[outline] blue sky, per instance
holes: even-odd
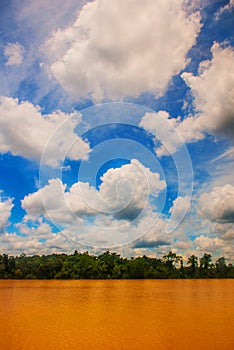
[[[185,257],[194,254],[200,256],[206,251],[214,256],[223,256],[232,262],[234,243],[234,144],[234,99],[233,0],[218,1],[214,0],[165,0],[127,1],[97,0],[92,2],[69,0],[52,1],[11,0],[0,3],[0,204],[0,253],[18,254],[43,254],[89,250],[94,254],[109,249],[127,256],[149,255],[160,256],[171,250]]]

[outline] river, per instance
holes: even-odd
[[[234,280],[220,279],[211,280],[112,280],[40,281],[0,280],[0,350],[62,350],[67,349],[94,350],[170,350],[203,350],[229,350],[234,349]]]

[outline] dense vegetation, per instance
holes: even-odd
[[[231,264],[226,264],[225,258],[221,257],[214,263],[212,263],[212,256],[206,253],[199,259],[195,255],[191,255],[188,260],[185,267],[182,257],[171,251],[161,258],[151,258],[146,256],[126,259],[115,253],[105,252],[98,256],[91,255],[87,252],[79,254],[76,250],[73,255],[60,254],[26,256],[24,253],[16,257],[5,254],[0,255],[0,278],[3,279],[148,279],[177,278],[234,278],[234,266]]]

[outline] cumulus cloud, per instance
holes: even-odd
[[[98,190],[86,183],[82,182],[74,183],[70,189],[59,179],[51,179],[48,184],[36,192],[24,197],[22,201],[22,207],[27,213],[25,220],[29,219],[34,220],[39,217],[49,219],[52,223],[56,225],[63,234],[70,239],[84,245],[107,247],[126,244],[135,240],[151,229],[152,226],[157,222],[159,215],[154,207],[151,209],[151,200],[157,197],[159,192],[165,189],[165,181],[161,180],[158,173],[154,173],[144,166],[137,160],[132,160],[130,164],[125,164],[121,168],[109,169],[101,178],[102,182]]]
[[[194,240],[194,244],[196,247],[196,249],[201,250],[202,252],[206,251],[205,252],[211,253],[215,252],[223,247],[223,240],[217,237],[212,238],[202,235],[201,235]]]
[[[113,211],[116,216],[121,218],[134,217],[147,205],[149,195],[157,197],[158,193],[164,189],[165,189],[166,185],[164,180],[160,180],[159,174],[151,172],[149,168],[144,167],[138,160],[134,159],[128,164],[116,169],[110,169],[105,173],[101,179],[103,182],[100,187],[100,196],[105,199],[109,210]]]
[[[182,77],[190,88],[194,98],[194,102],[196,109],[199,114],[199,117],[190,120],[191,122],[188,126],[192,126],[192,130],[196,132],[198,131],[205,132],[207,131],[212,133],[221,132],[234,136],[234,64],[234,51],[232,47],[222,47],[219,43],[214,43],[211,49],[212,55],[212,59],[200,63],[199,68],[199,72],[197,76],[186,72],[182,74]],[[182,131],[182,136],[183,138],[183,128]],[[192,124],[193,121],[194,127]]]
[[[234,241],[234,228],[233,226],[231,227],[227,230],[225,232],[222,236],[223,240],[232,241]]]
[[[0,250],[12,255],[18,255],[27,252],[27,255],[44,254],[63,253],[67,253],[69,254],[77,248],[77,243],[76,245],[70,240],[66,239],[66,237],[60,234],[53,234],[48,226],[48,229],[44,235],[39,235],[37,231],[42,230],[40,225],[38,229],[33,229],[31,234],[25,234],[19,235],[15,233],[11,233],[5,232],[1,237],[0,246]],[[27,229],[23,229],[24,232]],[[43,241],[40,240],[43,239]]]
[[[221,133],[229,136],[234,137],[234,66],[234,52],[233,48],[229,47],[222,48],[219,44],[215,43],[212,47],[211,51],[213,56],[211,60],[201,62],[199,68],[199,72],[197,76],[187,72],[183,73],[182,77],[190,88],[194,98],[194,103],[196,111],[196,115],[190,116],[183,120],[179,117],[172,119],[167,111],[160,111],[156,113],[146,113],[139,125],[155,135],[160,144],[156,143],[156,154],[159,156],[173,154],[180,148],[183,143],[188,143],[195,142],[204,138],[206,133],[214,134]]]
[[[155,136],[155,151],[158,157],[166,155],[172,155],[178,151],[184,143],[188,143],[195,142],[204,138],[204,123],[200,124],[200,118],[196,116],[194,117],[189,117],[183,120],[179,117],[175,118],[171,118],[168,112],[162,110],[156,113],[146,113],[143,117],[139,125],[150,132]]]
[[[146,113],[142,118],[139,126],[152,133],[155,137],[155,151],[158,157],[165,155],[174,154],[181,145],[183,144],[184,140],[177,131],[177,128],[180,123],[180,118],[171,118],[168,112],[164,111],[160,111],[156,113]]]
[[[31,221],[29,217],[26,217],[23,221],[18,223],[14,225],[22,235],[30,237],[33,237],[33,239],[43,240],[47,239],[51,239],[53,236],[52,232],[51,227],[48,223],[44,222],[41,218],[35,219],[37,220],[32,220]]]
[[[15,43],[9,43],[5,45],[4,50],[4,54],[7,60],[7,62],[5,63],[7,66],[11,66],[16,65],[16,66],[20,65],[23,61],[24,55],[24,47],[17,42]]]
[[[189,211],[191,207],[190,200],[190,199],[188,196],[184,197],[178,196],[173,202],[173,204],[169,211],[171,214],[173,211],[175,218],[180,217],[178,218],[184,217],[185,213]]]
[[[230,185],[231,184],[227,184],[223,186],[218,186],[214,188],[211,192],[202,194],[199,199],[198,204],[201,214],[208,218],[209,220],[222,223],[234,223],[234,186]]]
[[[220,238],[226,241],[232,242],[233,241],[234,243],[234,224],[229,222],[212,222],[211,225],[211,233],[213,233],[218,234]]]
[[[51,63],[50,68],[51,72],[58,82],[76,98],[88,96],[97,101],[105,99],[119,100],[126,96],[138,96],[145,91],[151,92],[157,95],[163,94],[172,76],[179,73],[186,66],[187,60],[186,56],[189,50],[194,44],[201,27],[199,12],[191,11],[191,6],[186,6],[186,2],[182,0],[175,1],[171,0],[145,0],[143,8],[141,1],[122,0],[118,1],[102,0],[97,0],[88,3],[82,8],[76,21],[66,28],[57,30],[45,45],[45,52],[51,58],[56,54],[56,60]]]
[[[44,148],[56,130],[56,135],[47,148],[46,155],[44,159],[45,164],[53,166],[57,166],[67,156],[72,159],[80,159],[87,158],[87,155],[90,150],[89,145],[76,135],[74,131],[81,118],[80,114],[76,113],[67,114],[60,111],[44,115],[41,112],[40,108],[27,101],[21,102],[17,99],[2,96],[0,99],[0,152],[5,153],[10,152],[14,155],[19,155],[39,162],[42,156]]]
[[[160,110],[159,112],[155,113],[147,113],[143,116],[139,125],[150,132],[155,136],[155,151],[158,157],[159,157],[176,153],[181,146],[185,143],[195,142],[204,138],[203,129],[197,125],[198,117],[188,117],[182,121],[180,117],[175,118],[171,118],[167,111]]]
[[[165,219],[159,218],[153,227],[145,234],[139,239],[134,242],[133,244],[133,248],[155,248],[163,246],[167,246],[172,244],[171,235],[167,234],[166,233],[166,229],[167,223]]]
[[[22,201],[22,206],[27,212],[27,214],[37,216],[43,215],[48,216],[54,221],[60,223],[67,223],[82,222],[81,219],[86,216],[101,214],[111,215],[118,220],[133,220],[148,204],[148,195],[157,197],[158,193],[166,188],[165,181],[161,180],[159,174],[151,172],[150,169],[146,168],[137,160],[132,160],[130,164],[123,165],[122,168],[110,169],[101,177],[102,183],[98,191],[87,183],[81,182],[73,184],[69,191],[66,191],[66,185],[63,184],[60,179],[51,179],[47,185],[38,191],[25,197]]]
[[[22,201],[22,208],[25,209],[28,215],[33,218],[40,217],[45,217],[51,219],[54,223],[59,224],[64,224],[77,221],[77,219],[74,212],[70,209],[68,204],[65,199],[65,193],[66,185],[62,184],[61,180],[57,179],[52,179],[46,186],[34,193],[24,197]]]
[[[8,220],[9,220],[11,214],[11,210],[13,207],[12,199],[7,199],[2,201],[0,196],[0,231],[5,228],[8,224]]]

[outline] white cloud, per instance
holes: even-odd
[[[156,248],[160,247],[165,246],[169,249],[167,246],[172,244],[172,235],[167,233],[166,234],[167,221],[160,217],[157,221],[147,233],[142,235],[142,237],[134,242],[133,243],[133,247],[136,248]],[[179,235],[178,230],[177,233],[178,237]],[[148,217],[145,219],[148,220]]]
[[[219,235],[219,237],[227,242],[228,241],[229,243],[233,242],[234,244],[234,224],[229,222],[212,222],[211,224],[211,228],[210,230],[213,235],[214,233]]]
[[[151,172],[149,168],[145,168],[139,161],[134,159],[128,164],[116,169],[110,169],[105,173],[101,179],[103,182],[100,187],[100,196],[106,201],[108,209],[115,212],[118,215],[125,217],[137,215],[137,211],[145,208],[146,207],[149,195],[157,196],[159,192],[166,188],[165,180],[160,180],[159,174]]]
[[[206,184],[206,189],[208,185],[211,189],[218,186],[223,186],[227,184],[234,185],[233,168],[234,170],[234,147],[230,147],[218,156],[213,159],[208,165],[209,172],[211,180],[213,181],[209,181],[209,184]]]
[[[159,192],[165,189],[165,181],[161,180],[158,173],[151,172],[150,169],[146,168],[138,160],[132,160],[130,164],[123,165],[121,168],[109,169],[102,177],[102,183],[98,191],[87,183],[81,182],[75,183],[68,191],[60,179],[51,179],[47,185],[36,192],[24,197],[22,201],[22,207],[26,210],[28,217],[43,217],[48,218],[61,229],[66,229],[67,235],[75,240],[81,240],[85,243],[113,245],[113,244],[126,243],[135,239],[140,236],[150,228],[158,218],[158,213],[153,213],[150,207],[150,197],[157,197]]]
[[[44,158],[45,163],[52,166],[57,166],[67,155],[72,159],[80,159],[87,158],[87,155],[90,150],[89,145],[78,137],[74,131],[76,125],[80,122],[81,116],[77,113],[66,114],[60,111],[57,111],[51,114],[42,115],[39,107],[34,105],[28,101],[20,102],[16,99],[8,97],[0,97],[0,153],[10,152],[14,155],[19,155],[33,160],[40,161],[44,148],[47,144],[50,138],[56,130],[56,135],[47,147],[46,154]]]
[[[25,218],[22,222],[15,224],[15,226],[21,234],[26,235],[35,239],[41,240],[50,239],[54,236],[52,232],[51,227],[48,223],[44,222],[41,218],[36,220],[30,220],[29,218]]]
[[[7,59],[7,61],[5,64],[8,66],[16,65],[16,66],[20,65],[23,61],[24,55],[24,47],[17,42],[15,43],[9,43],[5,45],[4,50],[4,54]]]
[[[69,191],[66,191],[66,186],[58,179],[51,179],[47,185],[38,191],[25,197],[22,202],[22,207],[26,210],[29,215],[44,215],[48,214],[53,220],[61,222],[73,222],[75,216],[81,218],[86,215],[107,214],[115,215],[118,219],[130,219],[139,214],[139,210],[143,210],[148,204],[148,195],[157,196],[159,192],[165,189],[165,181],[160,179],[159,173],[152,173],[149,168],[145,168],[138,160],[132,160],[130,164],[123,165],[121,168],[109,169],[101,178],[102,182],[99,191],[94,188],[87,183],[81,182],[73,184]]]
[[[227,185],[215,187],[211,192],[202,194],[199,199],[198,204],[201,214],[208,218],[209,220],[224,223],[234,223],[234,186],[229,184],[225,184]]]
[[[15,233],[11,234],[6,232],[1,237],[0,247],[1,251],[8,252],[12,252],[12,251],[16,254],[27,251],[28,254],[32,254],[31,253],[32,248],[34,253],[38,248],[38,250],[43,247],[43,244],[38,241],[38,240],[31,237],[21,237],[19,236]]]
[[[76,222],[74,222],[76,218],[75,214],[71,209],[65,199],[65,193],[66,185],[62,184],[61,180],[57,179],[52,179],[46,186],[34,193],[24,197],[22,201],[22,208],[26,210],[28,215],[31,217],[45,217],[51,219],[54,223],[58,224],[63,223],[63,224]]]
[[[220,249],[223,248],[223,240],[217,237],[212,238],[202,235],[201,235],[194,240],[194,244],[196,247],[196,249],[203,251],[201,252],[206,252],[211,253],[215,252]]]
[[[11,210],[13,207],[12,199],[7,199],[2,201],[0,196],[0,231],[5,228],[8,224],[8,220],[9,220],[11,214]],[[1,195],[1,191],[0,193]]]
[[[18,255],[22,253],[27,253],[27,255],[43,254],[64,253],[70,254],[72,252],[77,248],[77,244],[67,239],[61,234],[53,234],[49,228],[46,236],[40,237],[34,229],[32,234],[23,235],[19,235],[15,233],[9,233],[5,232],[1,237],[0,246],[0,251],[3,251],[11,255]],[[43,242],[39,240],[42,238]]]
[[[218,20],[219,20],[222,14],[226,12],[231,12],[233,10],[234,6],[234,0],[229,0],[229,3],[223,7],[220,7],[222,8],[218,11],[217,12],[215,15],[215,19]]]
[[[146,113],[142,118],[139,126],[147,130],[152,133],[155,137],[155,151],[158,157],[171,154],[172,156],[185,142],[193,142],[202,139],[204,136],[201,130],[196,125],[197,117],[190,117],[182,121],[180,117],[175,118],[171,118],[168,112],[161,110],[156,113]]]
[[[186,213],[191,209],[190,198],[186,196],[187,197],[183,197],[179,196],[173,201],[173,205],[170,209],[169,212],[172,213],[173,211],[175,218],[183,218],[185,214]]]
[[[231,147],[227,150],[226,150],[220,155],[211,161],[211,163],[212,163],[222,160],[228,159],[229,163],[230,162],[234,161],[234,147]]]
[[[11,38],[12,44],[15,44],[16,40],[23,44],[25,50],[23,58],[22,64],[15,66],[4,65],[4,58],[2,51],[3,60],[0,69],[1,82],[0,87],[0,95],[9,96],[18,96],[20,91],[20,96],[27,100],[27,93],[29,93],[34,103],[40,103],[48,94],[53,96],[50,101],[58,108],[67,108],[68,104],[72,107],[74,105],[68,95],[61,92],[55,79],[51,79],[51,75],[48,77],[47,71],[41,63],[43,61],[42,57],[44,54],[41,50],[41,46],[48,36],[52,35],[53,31],[59,28],[63,28],[73,22],[77,16],[79,10],[86,1],[84,0],[60,0],[52,1],[42,0],[38,1],[30,0],[11,0],[11,5],[1,8],[4,21],[2,28],[7,33],[6,37]],[[29,89],[33,85],[33,89]]]
[[[222,236],[223,239],[229,241],[234,241],[234,228],[233,226],[227,230],[226,231]]]
[[[66,0],[66,3],[62,0],[51,1],[43,0],[38,1],[30,0],[22,0],[19,4],[18,0],[13,0],[14,5],[13,12],[17,25],[20,26],[21,33],[26,34],[27,32],[27,36],[23,38],[28,44],[29,40],[32,45],[36,44],[36,45],[40,44],[43,39],[56,28],[63,27],[75,19],[79,10],[87,0]]]
[[[201,62],[199,68],[199,73],[196,77],[191,73],[183,72],[182,77],[190,88],[195,100],[194,101],[197,115],[190,116],[183,120],[179,117],[172,119],[167,111],[160,111],[156,113],[146,113],[141,121],[140,126],[152,132],[161,143],[161,145],[156,145],[156,154],[159,156],[173,154],[180,148],[183,143],[188,143],[195,142],[204,138],[207,132],[213,134],[221,133],[234,137],[234,55],[234,50],[230,47],[222,48],[219,44],[215,43],[211,49],[213,56],[211,60]]]
[[[191,12],[191,6],[186,7],[185,2],[181,0],[176,1],[172,0],[145,0],[143,8],[141,1],[122,0],[116,1],[112,0],[96,0],[85,5],[73,25],[66,28],[57,30],[45,45],[45,51],[50,59],[55,55],[56,59],[51,64],[51,72],[63,87],[72,93],[75,98],[90,96],[94,100],[99,101],[105,99],[119,100],[128,95],[137,96],[146,91],[159,95],[163,94],[172,76],[179,73],[186,65],[187,61],[186,54],[194,44],[201,27],[199,12]]]
[[[195,99],[194,103],[197,111],[200,115],[189,123],[188,127],[192,127],[193,132],[199,131],[204,132],[208,131],[209,132],[214,133],[218,131],[226,133],[232,136],[234,135],[234,67],[234,51],[232,47],[226,47],[222,48],[218,43],[214,43],[211,49],[212,55],[212,59],[200,63],[199,69],[199,73],[196,77],[191,73],[183,73],[182,77],[190,88]],[[181,135],[183,137],[183,127],[184,121],[178,131],[182,130]]]
[[[165,111],[160,111],[156,113],[146,113],[142,118],[139,126],[151,132],[155,137],[156,148],[155,151],[158,156],[173,154],[177,151],[178,148],[182,145],[184,140],[181,138],[177,131],[177,126],[180,122],[180,118],[174,119],[176,118],[170,118],[169,113]],[[159,141],[160,145],[157,145]]]

